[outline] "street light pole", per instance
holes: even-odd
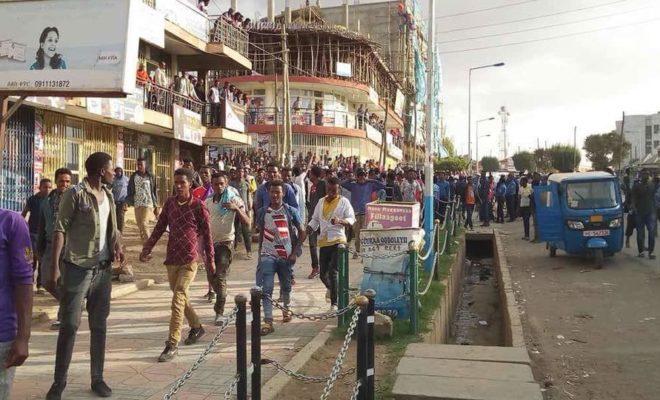
[[[471,81],[472,71],[475,70],[493,67],[501,67],[505,65],[504,61],[499,63],[486,65],[475,67],[469,69],[468,86],[468,159],[471,159]]]
[[[435,13],[435,0],[429,0],[429,14],[427,45],[427,88],[426,123],[425,174],[424,203],[424,220],[425,240],[431,247],[434,224],[433,169],[432,149],[433,137],[435,133],[434,127],[433,112],[435,102],[433,86],[434,82],[435,55],[434,54],[434,41],[435,31],[434,27]],[[432,269],[434,257],[432,250],[425,264],[425,269],[428,274]]]
[[[476,151],[475,158],[477,165],[477,169],[478,171],[479,155],[479,150],[478,146],[479,140],[479,123],[486,121],[494,120],[496,118],[494,117],[489,117],[491,118],[486,118],[479,120],[476,121],[476,128],[475,143]],[[484,137],[487,136],[491,136],[489,135],[485,135]]]

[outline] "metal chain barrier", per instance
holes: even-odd
[[[352,301],[348,306],[338,310],[327,313],[319,314],[311,314],[297,313],[293,311],[288,307],[279,303],[278,301],[274,299],[269,295],[263,294],[264,298],[271,302],[274,307],[299,319],[306,319],[312,321],[319,321],[326,320],[337,317],[346,313],[355,308],[355,305]]]
[[[236,375],[232,381],[228,386],[227,389],[224,394],[224,400],[228,400],[230,399],[238,384],[239,380],[239,375]]]
[[[193,374],[206,359],[216,345],[219,343],[220,337],[229,326],[235,319],[238,312],[238,308],[234,308],[232,311],[211,341],[200,355],[194,362],[190,368],[183,374],[183,376],[176,381],[168,393],[163,396],[163,400],[170,400],[187,381],[191,378]]]
[[[433,280],[434,280],[435,269],[436,269],[438,262],[438,255],[436,252],[434,259],[432,270],[430,272],[428,279],[428,281],[425,287],[422,291],[418,291],[418,295],[422,296],[426,294],[430,288]]]
[[[357,400],[358,394],[359,394],[359,390],[362,384],[361,385],[361,381],[358,380],[355,385],[353,389],[352,394],[350,398],[350,400]]]
[[[330,375],[327,380],[322,394],[320,398],[322,400],[326,400],[330,394],[336,380],[337,380],[347,353],[347,351],[357,324],[358,318],[362,310],[360,308],[356,308],[347,330],[343,344],[335,361]]]
[[[295,379],[301,381],[305,383],[320,383],[327,382],[330,377],[328,376],[315,376],[307,375],[290,370],[285,367],[278,362],[274,360],[268,359],[262,359],[262,364],[267,365],[271,365],[278,370]],[[338,374],[337,379],[342,379],[349,375],[353,374],[355,372],[355,368],[351,368],[346,371]]]
[[[402,293],[402,294],[398,296],[383,302],[377,302],[374,304],[378,307],[382,307],[381,308],[394,303],[409,296],[407,293]]]
[[[429,243],[426,254],[424,255],[418,255],[418,258],[423,261],[427,260],[431,254],[431,253],[433,249],[433,244],[435,241],[437,232],[440,229],[437,223],[434,226],[431,237],[428,243]]]

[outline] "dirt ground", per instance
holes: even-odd
[[[615,400],[660,400],[660,261],[637,258],[635,248],[628,249],[606,260],[604,270],[595,270],[590,260],[569,256],[559,250],[557,258],[550,258],[544,244],[533,244],[522,240],[522,222],[495,226],[501,231],[518,301],[522,315],[525,335],[536,378],[545,388],[546,399]]]

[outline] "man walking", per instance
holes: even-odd
[[[126,202],[130,206],[134,206],[135,215],[141,240],[143,243],[150,237],[149,224],[152,212],[157,219],[158,215],[158,201],[155,177],[146,169],[146,160],[140,157],[137,161],[137,171],[131,175],[128,186]]]
[[[199,168],[199,175],[202,185],[197,187],[192,190],[192,195],[203,202],[207,199],[213,196],[213,190],[211,181],[211,177],[213,173],[212,168],[206,165]]]
[[[253,191],[252,191],[250,182],[247,177],[245,168],[238,168],[230,171],[231,179],[229,185],[237,191],[244,205],[248,220],[244,221],[239,218],[235,221],[235,231],[237,232],[235,240],[234,248],[237,248],[237,243],[239,238],[243,240],[246,250],[246,259],[251,260],[252,258],[252,241],[251,222],[252,202]]]
[[[323,172],[320,166],[314,166],[310,168],[309,178],[311,185],[309,189],[308,216],[313,214],[318,203],[326,194],[326,182],[321,177]],[[319,275],[320,271],[319,260],[319,254],[317,241],[318,233],[318,229],[312,229],[309,234],[309,244],[312,270],[307,279],[312,279]]]
[[[516,218],[517,214],[517,194],[518,190],[517,183],[514,177],[513,173],[509,173],[506,182],[506,195],[505,193],[507,211],[509,218],[509,222],[514,222]]]
[[[108,187],[114,178],[111,155],[98,151],[89,156],[85,162],[86,176],[83,181],[64,193],[61,199],[53,237],[53,273],[50,278],[49,287],[55,287],[61,270],[62,278],[61,286],[62,294],[60,302],[61,320],[57,344],[54,381],[46,397],[47,400],[59,400],[66,385],[68,369],[71,361],[77,331],[80,324],[83,305],[86,301],[90,332],[91,388],[99,397],[109,397],[113,393],[103,379],[107,320],[110,310],[111,278],[111,265],[114,258],[123,263],[123,255],[116,220],[116,215],[112,193]],[[60,266],[60,256],[64,249],[63,261]]]
[[[331,311],[337,311],[337,284],[339,244],[347,244],[347,237],[344,228],[352,226],[355,222],[355,214],[349,200],[339,194],[340,187],[338,178],[330,177],[327,181],[327,195],[318,202],[309,223],[309,231],[320,230],[318,244],[320,248],[320,277],[328,292],[331,306]]]
[[[178,353],[178,345],[181,338],[181,332],[184,314],[191,328],[187,339],[183,342],[187,345],[196,343],[205,333],[200,321],[189,300],[188,291],[190,285],[194,280],[198,266],[198,241],[202,240],[205,255],[210,274],[213,275],[215,270],[214,251],[210,231],[209,214],[203,202],[191,195],[191,188],[194,177],[192,171],[187,169],[177,169],[174,174],[175,195],[168,198],[165,203],[153,232],[144,245],[140,257],[141,262],[147,262],[152,258],[151,251],[167,228],[169,228],[169,235],[165,260],[170,288],[173,292],[169,330],[169,335],[165,347],[158,360],[160,362],[171,361]]]
[[[129,179],[124,174],[124,169],[118,166],[115,170],[115,177],[112,186],[112,191],[115,201],[117,220],[117,227],[119,232],[123,234],[124,224],[124,218],[127,207],[126,201],[128,194]]]
[[[353,259],[357,259],[361,250],[360,243],[360,232],[364,227],[364,222],[366,210],[366,204],[370,202],[372,193],[385,189],[385,185],[377,181],[368,181],[366,178],[366,173],[364,169],[358,169],[356,175],[358,180],[354,181],[353,180],[341,182],[341,186],[351,192],[351,197],[350,201],[356,216],[356,221],[353,226],[355,241],[356,252],[353,256]],[[404,194],[404,202],[405,200],[405,192]]]
[[[644,257],[645,246],[644,246],[646,229],[648,233],[648,255],[649,259],[656,259],[654,254],[656,221],[654,198],[655,192],[655,185],[650,179],[650,175],[648,171],[644,169],[641,173],[640,181],[633,186],[631,193],[632,197],[632,206],[635,210],[637,235],[638,257]]]
[[[9,400],[11,396],[11,388],[15,372],[15,367],[23,365],[28,356],[28,344],[30,336],[32,312],[33,292],[33,272],[31,263],[32,253],[31,240],[28,227],[26,223],[19,214],[8,210],[0,209],[0,263],[0,400]]]
[[[70,187],[72,174],[69,169],[63,168],[55,170],[55,180],[56,188],[49,195],[40,210],[40,222],[38,238],[38,251],[41,258],[41,270],[43,283],[46,290],[59,302],[61,299],[61,279],[52,279],[55,273],[53,269],[55,265],[52,258],[53,252],[53,239],[55,223],[59,212],[59,207],[63,193]],[[51,326],[51,330],[59,330],[61,318],[61,307],[58,312],[57,320]],[[50,286],[53,281],[56,286]],[[61,258],[58,265],[62,265]],[[60,276],[59,270],[57,276]]]
[[[249,219],[242,199],[228,184],[227,176],[223,173],[216,173],[212,176],[213,196],[205,201],[210,217],[210,224],[215,256],[215,262],[216,270],[212,280],[215,291],[217,295],[214,310],[216,314],[215,325],[221,325],[227,294],[227,284],[226,280],[232,259],[235,236],[235,217],[239,219],[241,224],[249,224]]]
[[[52,185],[50,179],[41,179],[39,186],[39,191],[35,194],[29,197],[22,212],[22,217],[24,218],[28,216],[28,223],[32,248],[32,252],[33,258],[32,263],[33,273],[36,277],[37,290],[37,294],[44,294],[44,291],[42,287],[43,282],[41,268],[41,264],[38,258],[37,244],[38,240],[38,229],[40,222],[40,210],[43,203],[47,197],[51,189]]]
[[[290,267],[302,253],[302,244],[306,237],[306,232],[297,210],[283,201],[285,184],[279,178],[269,182],[269,205],[260,208],[256,215],[256,224],[260,233],[260,253],[256,276],[256,284],[262,288],[263,295],[264,323],[261,330],[261,335],[268,335],[274,331],[271,300],[274,286],[274,277],[277,273],[280,283],[281,291],[280,295],[285,306],[289,305],[291,288]],[[283,312],[283,322],[288,322],[292,319],[290,314]]]

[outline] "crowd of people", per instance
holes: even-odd
[[[169,231],[164,262],[172,295],[169,333],[158,362],[168,362],[177,356],[185,318],[190,328],[183,342],[186,346],[196,343],[206,332],[191,303],[189,289],[199,268],[204,267],[208,288],[207,299],[214,304],[214,324],[223,325],[229,273],[236,249],[243,243],[246,260],[256,259],[255,284],[262,288],[264,316],[261,335],[271,334],[276,328],[272,301],[277,276],[280,303],[288,307],[296,280],[293,268],[303,253],[303,245],[307,240],[311,259],[308,279],[320,278],[326,288],[326,299],[332,312],[337,310],[338,246],[354,244],[353,258],[360,258],[360,233],[364,229],[367,204],[374,200],[424,202],[424,177],[417,169],[401,166],[383,171],[374,160],[362,162],[356,157],[294,153],[287,157],[287,166],[281,167],[269,151],[227,151],[211,164],[195,168],[191,159],[184,159],[175,173],[171,197],[159,200],[156,182],[143,159],[137,160],[136,170],[127,176],[121,168],[115,168],[110,154],[95,152],[85,162],[86,177],[72,186],[72,172],[64,167],[56,171],[54,183],[47,179],[41,180],[38,192],[28,200],[22,215],[0,209],[0,259],[11,261],[0,266],[0,298],[0,360],[0,392],[7,389],[15,367],[22,364],[28,353],[34,276],[39,294],[47,292],[59,301],[59,310],[52,328],[58,330],[54,380],[46,399],[61,400],[84,303],[89,315],[90,334],[91,388],[99,396],[106,397],[113,393],[103,378],[107,319],[109,314],[113,263],[125,263],[122,240],[126,209],[133,207],[142,248],[138,260],[147,263],[164,233]],[[438,171],[434,174],[433,194],[437,219],[442,220],[448,203],[457,199],[462,205],[466,228],[472,229],[475,208],[483,226],[523,218],[524,240],[537,240],[536,228],[531,232],[530,220],[534,220],[533,186],[546,185],[548,177],[537,173],[501,175],[497,180],[492,174],[455,174]],[[660,203],[660,182],[643,171],[637,180],[627,173],[623,181],[623,190],[638,233],[639,252],[654,259],[655,220]],[[290,323],[292,316],[289,311],[282,311],[281,323]],[[646,226],[649,232],[648,247],[639,236]],[[255,257],[253,250],[253,235],[259,239]],[[157,221],[151,230],[152,215]]]

